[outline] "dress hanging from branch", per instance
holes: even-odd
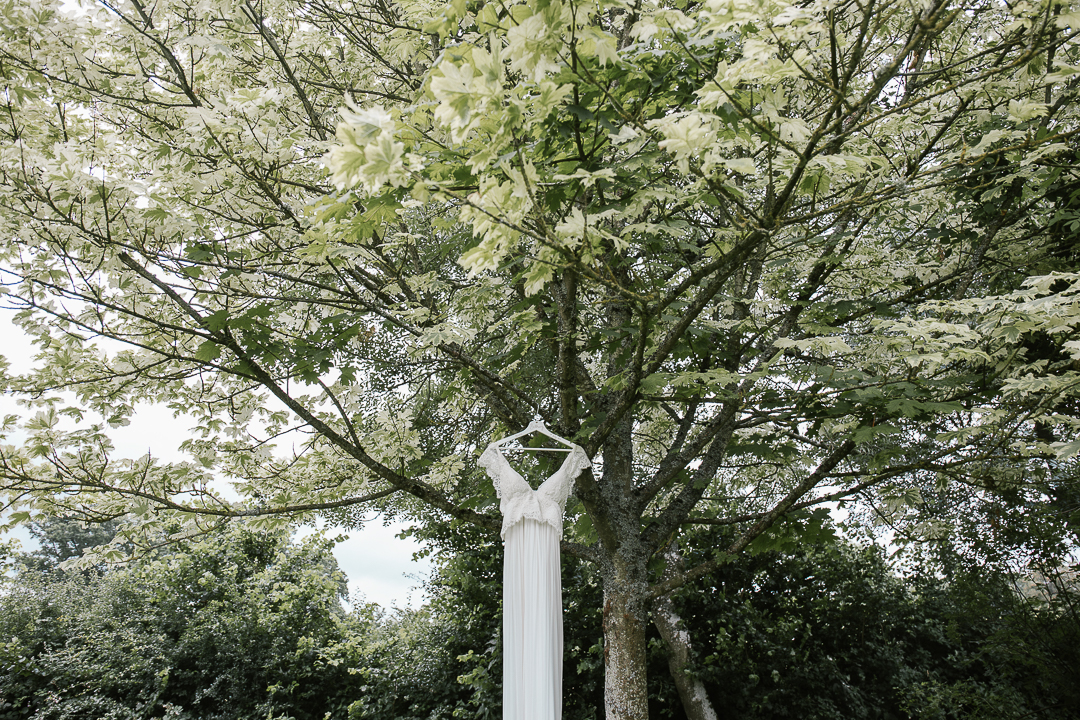
[[[503,632],[503,720],[561,720],[563,636],[560,545],[563,512],[575,478],[590,462],[583,448],[548,431],[538,416],[525,430],[488,446],[478,462],[492,478],[503,517],[501,534],[504,541]],[[568,452],[567,456],[558,470],[535,490],[507,460],[505,453],[515,451]],[[563,448],[532,448],[512,445],[513,440],[537,432],[563,444]]]

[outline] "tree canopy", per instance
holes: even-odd
[[[6,299],[40,347],[37,370],[4,383],[38,410],[4,421],[0,472],[12,522],[53,514],[126,522],[121,537],[138,549],[170,532],[199,533],[230,517],[292,518],[378,506],[426,522],[464,522],[497,533],[495,498],[472,461],[487,440],[538,415],[594,458],[568,510],[564,551],[596,564],[603,589],[606,717],[646,718],[646,624],[672,590],[711,572],[740,553],[821,532],[814,506],[848,501],[913,538],[949,538],[966,507],[1027,508],[1038,517],[1040,551],[1053,558],[1074,542],[1077,452],[1078,190],[1077,89],[1080,13],[1070,2],[965,0],[803,0],[436,2],[106,0],[90,4],[10,3],[1,7],[0,254]],[[107,429],[129,421],[138,402],[163,402],[197,423],[186,464],[113,456]],[[693,565],[680,564],[671,543],[693,524],[733,525],[732,541]],[[275,438],[304,434],[294,453],[275,452]],[[243,502],[223,498],[220,481],[232,480]],[[933,495],[943,511],[919,514]]]

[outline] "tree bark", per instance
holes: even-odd
[[[687,671],[692,651],[689,635],[682,619],[675,610],[670,595],[658,596],[653,602],[652,608],[653,623],[657,628],[665,646],[670,672],[676,686],[688,720],[717,720],[717,715],[699,678],[690,675]],[[663,579],[683,570],[681,557],[674,543],[663,552],[667,563]]]
[[[648,700],[646,678],[646,628],[644,582],[636,589],[624,578],[614,578],[609,582],[605,582],[603,627],[604,633],[605,689],[605,720],[648,720]]]

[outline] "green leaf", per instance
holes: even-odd
[[[215,361],[221,354],[221,347],[214,341],[207,340],[201,343],[197,349],[194,356],[196,360],[209,363]]]

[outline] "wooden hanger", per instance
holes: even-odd
[[[491,444],[500,450],[534,452],[571,452],[576,446],[568,440],[549,431],[541,417],[538,413],[524,430],[501,439]],[[562,448],[531,447],[520,445],[508,445],[513,441],[533,433],[539,433],[566,446]]]

